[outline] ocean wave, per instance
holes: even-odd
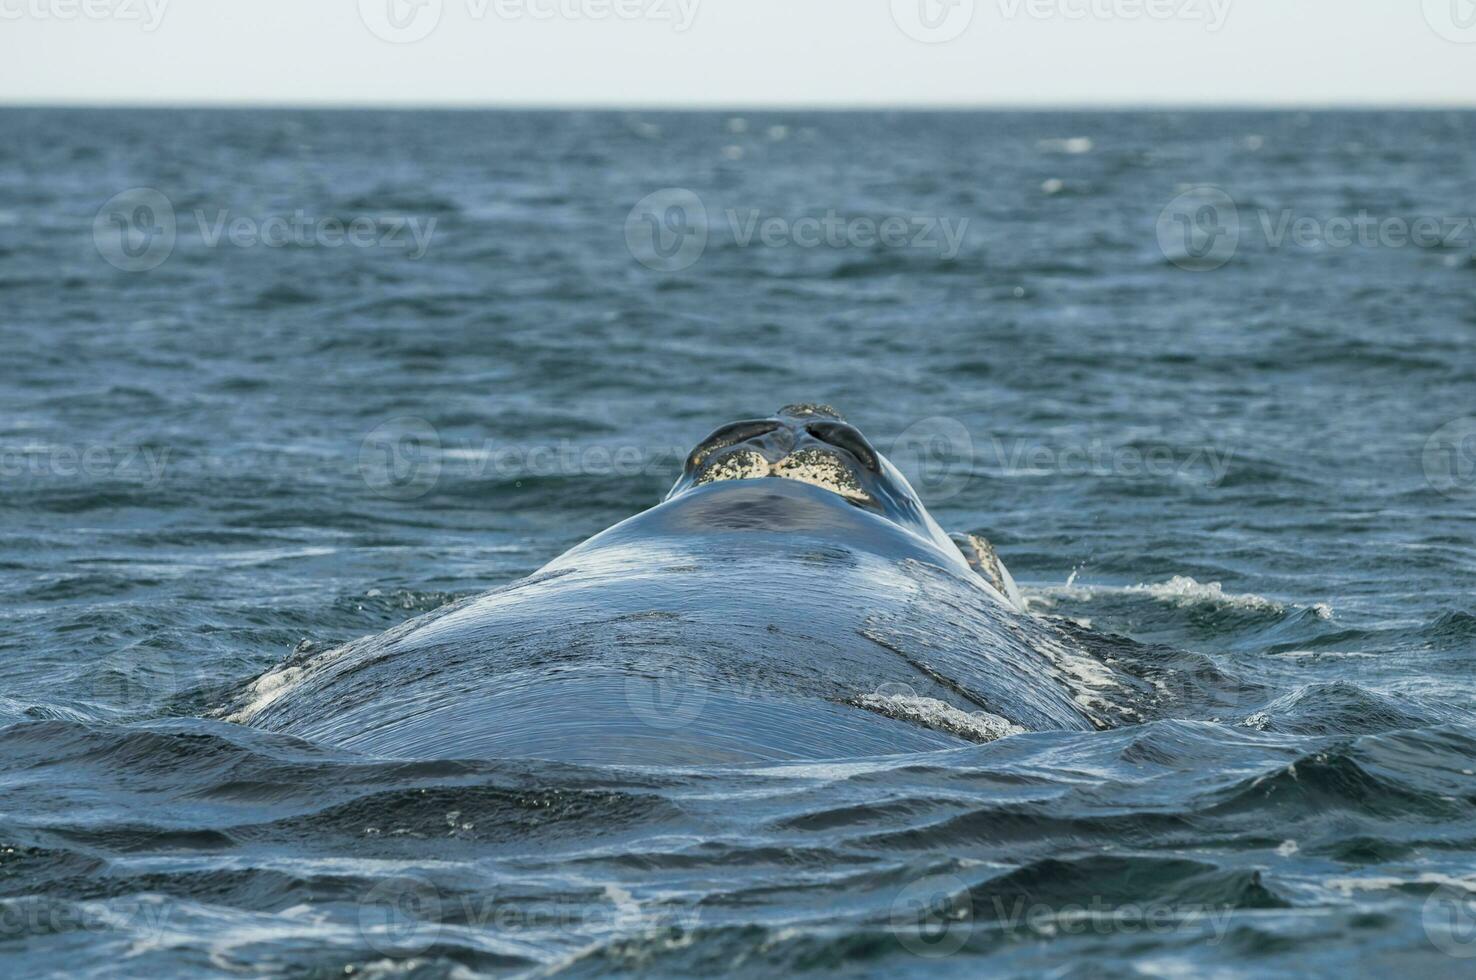
[[[1345,681],[1310,685],[1284,696],[1247,718],[1242,724],[1260,731],[1283,732],[1302,735],[1333,735],[1353,732],[1373,733],[1430,726],[1451,719],[1437,717],[1436,712],[1422,710],[1408,699],[1378,693]]]
[[[1437,821],[1470,819],[1470,804],[1450,796],[1443,786],[1424,780],[1418,771],[1396,773],[1381,765],[1387,744],[1398,747],[1398,743],[1367,742],[1356,745],[1332,746],[1302,755],[1281,767],[1249,777],[1226,789],[1210,795],[1204,815],[1218,817],[1244,815],[1259,821],[1274,819],[1289,830],[1293,821],[1323,825],[1333,813],[1345,814],[1350,828],[1379,821],[1410,819]],[[1371,737],[1397,739],[1398,735]]]
[[[924,881],[941,880],[970,923],[959,954],[993,955],[1005,943],[1073,935],[1094,922],[1109,937],[1147,912],[1186,929],[1247,923],[1244,914],[1322,907],[1296,875],[1289,880],[1240,856],[1261,849],[1289,862],[1299,850],[1354,859],[1370,852],[1369,831],[1395,820],[1433,827],[1473,824],[1469,803],[1454,795],[1476,745],[1470,729],[1428,729],[1349,741],[1174,721],[1105,733],[1028,734],[967,748],[856,763],[718,767],[675,774],[531,763],[386,762],[219,723],[177,721],[124,727],[36,721],[0,731],[0,781],[27,819],[0,819],[0,901],[8,901],[2,872],[20,874],[35,901],[160,902],[196,942],[223,941],[243,963],[250,952],[228,936],[250,920],[280,936],[341,936],[334,962],[351,965],[385,953],[361,918],[380,894],[402,894],[407,882],[433,896],[434,914],[414,905],[394,941],[424,933],[433,940],[413,953],[419,963],[472,963],[489,948],[518,949],[518,967],[577,973],[629,964],[682,971],[731,953],[774,970],[823,950],[833,961],[911,966],[912,895]],[[134,917],[101,939],[139,939],[147,922]],[[318,911],[310,926],[296,917],[306,902]],[[341,853],[304,862],[288,855]],[[839,902],[847,911],[815,913]]]
[[[1220,582],[1202,583],[1190,576],[1176,575],[1164,582],[1120,586],[1077,584],[1074,580],[1062,586],[1033,586],[1026,589],[1027,599],[1039,599],[1038,608],[1049,608],[1055,600],[1090,601],[1102,596],[1125,595],[1143,595],[1181,607],[1203,604],[1226,608],[1282,615],[1288,610],[1284,603],[1253,593],[1228,593]],[[1309,607],[1318,618],[1329,620],[1335,615],[1330,605],[1319,603]]]

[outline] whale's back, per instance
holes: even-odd
[[[1045,628],[1005,607],[956,570],[793,536],[770,537],[770,548],[738,535],[701,541],[702,548],[610,539],[605,547],[575,553],[529,579],[331,652],[284,665],[253,684],[233,717],[258,726],[323,743],[390,757],[537,758],[621,764],[672,764],[861,757],[957,746],[1012,730],[1088,729],[1092,724],[1070,693],[1069,675],[1042,644]]]

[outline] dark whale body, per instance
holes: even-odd
[[[730,479],[683,487],[664,503],[595,536],[528,578],[330,652],[289,662],[253,683],[233,718],[259,727],[386,758],[536,758],[580,763],[670,765],[854,758],[956,747],[1023,730],[1084,730],[1093,727],[1071,653],[1049,625],[1020,611],[979,576],[919,508],[921,525],[796,479]]]

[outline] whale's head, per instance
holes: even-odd
[[[947,542],[947,537],[930,516],[902,473],[836,410],[823,404],[790,405],[768,418],[739,421],[722,426],[697,445],[686,460],[683,474],[666,498],[670,500],[699,489],[726,482],[771,479],[794,481],[823,489],[852,506],[873,513],[933,541]]]

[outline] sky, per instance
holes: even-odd
[[[0,103],[588,106],[835,106],[1476,105],[1476,0],[0,0]]]

